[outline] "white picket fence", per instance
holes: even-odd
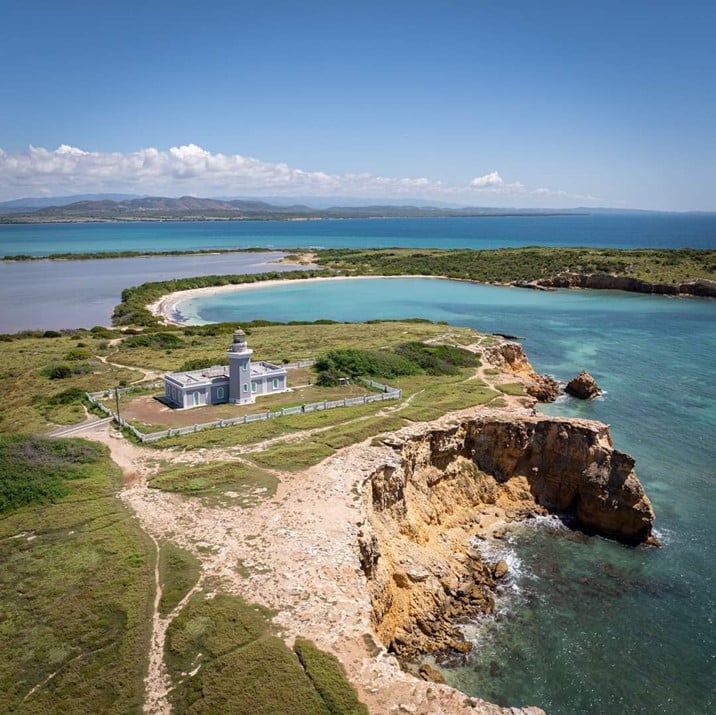
[[[183,435],[209,429],[220,428],[251,423],[289,415],[302,414],[332,409],[362,405],[389,400],[402,400],[402,391],[394,387],[368,379],[362,379],[366,385],[382,391],[378,393],[337,400],[311,403],[260,413],[249,414],[234,418],[223,419],[150,433],[144,433],[132,425],[101,401],[114,395],[115,390],[104,391],[86,394],[87,399],[110,417],[123,428],[128,430],[143,443],[155,441],[169,437]],[[147,388],[143,386],[119,388],[119,395]],[[313,361],[302,361],[311,365]],[[297,364],[300,368],[306,365]]]

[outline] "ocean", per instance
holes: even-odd
[[[637,458],[637,472],[653,502],[663,548],[630,548],[599,538],[588,538],[559,529],[549,520],[537,528],[517,528],[503,548],[512,568],[500,595],[498,616],[469,628],[477,649],[466,666],[444,671],[447,680],[464,691],[506,705],[538,704],[552,715],[612,715],[619,714],[704,715],[716,711],[716,600],[714,555],[716,551],[716,374],[716,302],[705,299],[679,299],[605,291],[539,292],[438,280],[398,279],[293,284],[184,302],[181,311],[193,320],[314,319],[365,320],[371,318],[422,317],[520,336],[535,368],[564,380],[587,368],[607,393],[591,403],[567,399],[542,408],[544,412],[596,419],[610,424],[616,446]],[[621,247],[716,247],[716,215],[643,215],[289,222],[229,222],[0,226],[0,252],[5,255],[108,250],[163,250],[260,246],[275,249],[316,246],[388,246],[488,248],[530,245]],[[22,307],[17,327],[67,327],[73,317],[62,311],[79,275],[87,281],[73,288],[78,300],[88,302],[101,285],[114,280],[105,301],[121,288],[164,276],[160,270],[179,273],[177,259],[140,258],[131,261],[4,263],[0,288],[25,285],[24,293],[0,293],[4,316]],[[47,302],[34,302],[34,292],[55,297],[55,313],[43,324]],[[32,265],[45,265],[43,277],[21,272]],[[198,259],[190,259],[181,275],[191,275]],[[58,280],[71,265],[74,277]],[[227,257],[217,257],[228,273]]]
[[[20,255],[45,256],[56,253],[85,253],[132,250],[139,251],[159,251],[244,248],[261,247],[278,250],[300,247],[351,248],[378,247],[453,248],[496,248],[534,245],[555,246],[592,246],[618,248],[652,247],[657,248],[680,247],[703,248],[716,246],[716,214],[677,214],[632,213],[547,216],[518,216],[462,218],[378,219],[347,219],[304,221],[225,221],[56,224],[0,224],[0,256]]]
[[[716,710],[716,568],[713,561],[716,550],[716,374],[716,302],[706,299],[681,299],[606,291],[571,291],[539,292],[434,279],[393,278],[305,283],[221,294],[184,302],[177,307],[193,322],[252,319],[295,320],[325,318],[356,321],[371,318],[426,317],[489,332],[506,332],[519,335],[534,367],[565,381],[586,368],[606,391],[603,397],[589,403],[567,398],[541,409],[546,413],[595,419],[610,424],[616,447],[636,457],[638,474],[654,504],[662,548],[631,548],[597,537],[585,537],[556,527],[555,522],[515,529],[503,552],[513,567],[501,590],[498,615],[468,629],[476,645],[474,658],[464,667],[442,670],[447,680],[465,692],[508,706],[537,704],[553,715],[609,715],[620,714],[705,715]]]

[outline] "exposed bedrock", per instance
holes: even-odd
[[[488,533],[494,521],[525,519],[538,514],[555,513],[569,517],[577,527],[632,544],[650,541],[654,512],[634,472],[634,459],[613,448],[607,425],[586,420],[511,416],[472,418],[446,427],[422,426],[399,431],[384,443],[393,451],[381,450],[384,460],[365,482],[368,517],[361,531],[359,541],[361,563],[369,583],[377,634],[388,647],[403,657],[412,658],[426,652],[470,650],[455,625],[463,616],[492,611],[494,584],[505,572],[505,564],[488,564],[469,546],[472,536]]]
[[[662,283],[654,283],[628,276],[605,273],[566,273],[556,276],[537,280],[532,283],[536,286],[558,288],[573,288],[610,289],[653,294],[678,295],[689,295],[703,297],[716,297],[716,281],[705,279],[694,279],[676,284]]]
[[[498,345],[480,348],[486,363],[492,366],[500,368],[521,378],[524,383],[526,392],[540,402],[553,402],[559,394],[559,386],[557,381],[549,375],[541,375],[535,372],[528,359],[520,343],[512,342],[504,342]]]

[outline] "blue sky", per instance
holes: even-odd
[[[680,210],[716,210],[716,3],[703,1],[603,0],[599,2],[444,0],[323,1],[201,2],[151,0],[122,2],[5,0],[0,5],[0,199],[97,191],[201,195],[308,195],[418,198],[486,206],[606,206]]]

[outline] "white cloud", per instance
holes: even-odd
[[[504,181],[499,172],[495,171],[482,176],[473,178],[469,185],[474,188],[480,189],[498,187],[504,185]]]
[[[191,194],[200,196],[223,195],[320,195],[386,198],[420,198],[471,203],[482,194],[499,194],[501,202],[513,203],[530,195],[570,197],[564,192],[548,193],[549,189],[530,190],[519,181],[506,182],[497,171],[475,177],[466,185],[448,184],[425,177],[388,177],[365,173],[331,174],[319,171],[307,171],[281,163],[273,163],[237,154],[212,153],[192,143],[163,150],[151,147],[132,152],[92,152],[63,144],[54,150],[31,146],[26,152],[10,153],[0,149],[0,198],[17,198],[22,196],[107,191],[172,195]]]
[[[509,183],[504,180],[497,170],[485,175],[473,178],[469,184],[470,188],[480,191],[490,191],[494,193],[521,193],[527,189],[521,182],[517,181]]]

